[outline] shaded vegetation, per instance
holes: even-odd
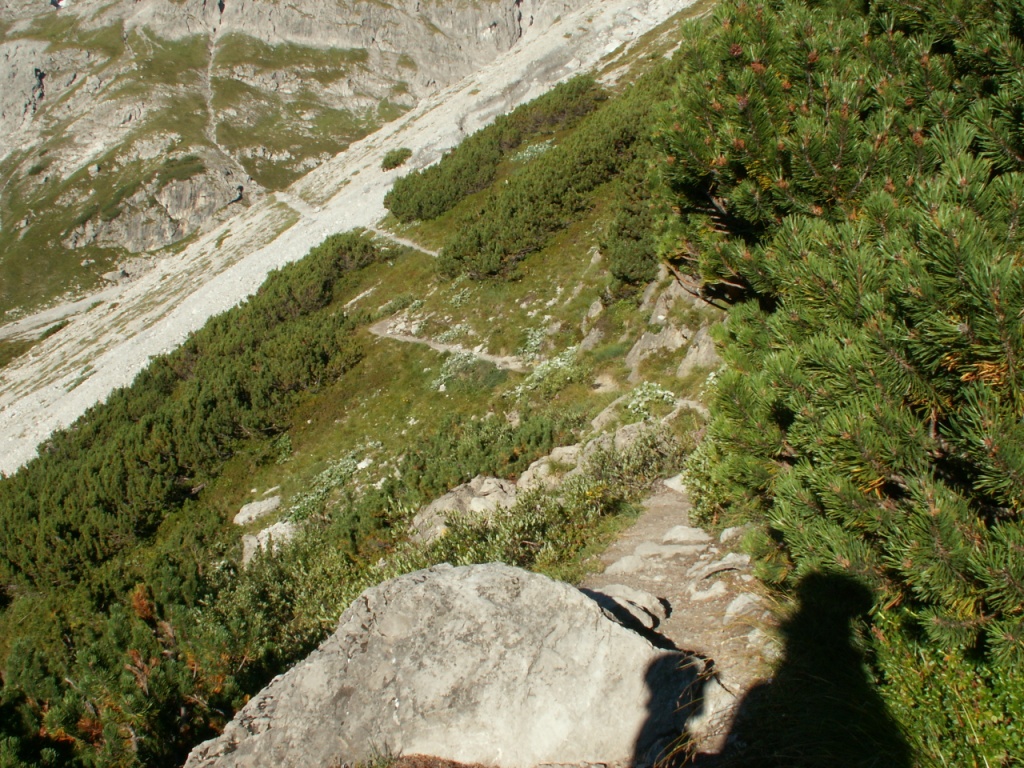
[[[1012,725],[1020,714],[1024,688],[1010,673],[1024,660],[1024,435],[1021,431],[1024,339],[1018,319],[1024,310],[1020,214],[1024,191],[1022,142],[1016,115],[1024,50],[1019,3],[928,2],[923,5],[783,2],[757,5],[729,2],[683,44],[679,82],[659,124],[659,174],[665,221],[662,252],[703,279],[705,291],[737,300],[723,338],[729,368],[718,383],[708,438],[691,464],[691,480],[704,520],[759,522],[748,543],[761,560],[760,576],[785,586],[814,571],[845,573],[873,590],[872,648],[882,692],[926,764],[1009,765],[1024,752],[1024,735]]]

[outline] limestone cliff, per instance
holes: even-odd
[[[532,25],[543,26],[582,0],[362,0],[310,0],[301,4],[260,0],[67,0],[58,7],[43,0],[8,0],[0,11],[0,261],[35,263],[39,254],[76,249],[97,274],[123,255],[162,248],[222,218],[228,206],[246,205],[268,189],[281,189],[421,99],[482,66],[516,43]],[[90,269],[84,268],[72,277],[88,283]]]

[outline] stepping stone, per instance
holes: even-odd
[[[621,574],[630,574],[644,569],[646,563],[643,558],[635,555],[628,555],[621,558],[612,564],[606,569],[605,573],[614,575]]]
[[[723,623],[727,625],[733,622],[741,616],[762,613],[764,609],[761,600],[751,593],[744,593],[737,596],[727,607],[724,616]]]
[[[653,629],[668,616],[665,607],[657,597],[648,592],[620,584],[612,584],[597,590],[584,589],[583,592],[593,599],[609,614],[618,621],[628,626],[630,617],[647,629]]]
[[[750,564],[750,558],[748,555],[732,552],[717,562],[696,566],[691,570],[689,574],[699,581],[717,573],[732,570],[738,570],[747,568]]]
[[[702,529],[694,527],[680,525],[674,527],[664,534],[662,538],[662,544],[682,545],[703,544],[711,541],[711,536]]]
[[[701,591],[696,589],[695,585],[691,584],[689,588],[690,598],[693,601],[703,601],[719,597],[725,595],[728,591],[725,583],[721,581],[715,581],[708,590]]]
[[[653,542],[645,542],[638,545],[634,551],[634,555],[644,558],[650,558],[655,557],[666,559],[684,556],[689,556],[698,554],[705,549],[705,545],[691,545],[687,546],[673,545],[657,544]]]

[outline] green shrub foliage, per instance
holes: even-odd
[[[653,107],[666,96],[675,64],[669,60],[655,67],[624,92],[581,121],[579,127],[560,144],[515,172],[476,208],[466,213],[466,219],[439,253],[438,268],[446,275],[466,274],[475,278],[511,274],[515,265],[527,255],[543,248],[551,237],[593,205],[592,193],[624,172],[642,157],[650,133],[649,126]],[[646,270],[643,237],[636,238],[627,232],[637,216],[626,211],[620,226],[610,233],[622,256],[617,260],[624,276],[637,280]]]
[[[179,764],[190,744],[213,733],[241,695],[259,685],[282,656],[250,640],[259,616],[235,617],[234,624],[201,620],[195,612],[219,593],[235,568],[224,565],[223,514],[202,505],[201,489],[238,449],[285,432],[291,411],[304,394],[335,380],[362,356],[354,334],[356,322],[331,306],[347,272],[378,260],[379,254],[370,237],[357,233],[329,237],[301,262],[272,274],[254,298],[208,323],[174,353],[154,360],[135,381],[50,440],[36,460],[0,484],[0,649],[3,659],[0,714],[0,765],[102,765]],[[281,655],[309,646],[309,636],[279,645]]]
[[[762,575],[785,584],[814,569],[847,571],[873,587],[877,597],[875,633],[886,692],[928,760],[957,765],[999,765],[1024,751],[1024,735],[1010,727],[1024,689],[1008,672],[1024,660],[1024,379],[1020,362],[1024,353],[1024,245],[1020,225],[1024,188],[1020,103],[1024,5],[1000,2],[874,3],[866,14],[857,4],[726,3],[683,45],[678,86],[659,128],[659,179],[665,216],[662,253],[701,274],[707,290],[738,298],[723,338],[729,368],[717,384],[713,423],[691,471],[704,516],[754,519],[764,526],[751,545],[762,554]],[[953,708],[942,712],[908,703],[933,684],[920,673],[938,656],[946,658],[947,691],[928,693],[929,702]]]
[[[454,150],[446,154],[437,164],[399,179],[385,197],[385,206],[402,222],[434,219],[451,209],[462,199],[487,187],[496,177],[499,165],[508,154],[527,143],[572,127],[583,117],[593,111],[606,97],[591,75],[580,75],[558,86],[543,96],[496,119],[493,124],[468,137]]]
[[[390,150],[384,155],[381,166],[382,170],[387,171],[392,170],[399,167],[412,157],[413,151],[406,147]]]

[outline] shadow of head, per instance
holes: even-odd
[[[701,713],[706,672],[711,664],[695,656],[679,653],[666,653],[653,660],[644,675],[649,695],[646,720],[637,738],[632,765],[636,768],[677,765],[682,763],[687,721]]]
[[[858,633],[861,619],[874,605],[871,590],[846,574],[820,573],[806,574],[796,587],[797,610],[780,624],[783,654],[772,679],[751,689],[738,707],[724,753],[714,762],[715,766],[830,768],[882,766],[889,768],[910,768],[911,750],[872,682]]]

